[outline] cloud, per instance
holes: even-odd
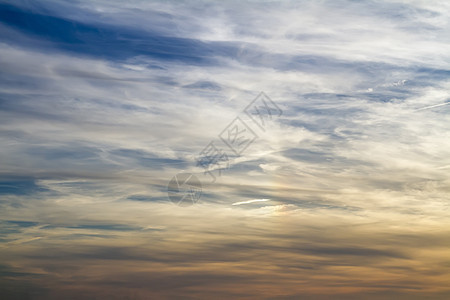
[[[446,2],[398,1],[335,2],[283,1],[229,1],[215,5],[207,2],[80,1],[69,3],[54,1],[5,1],[0,8],[0,119],[0,256],[8,263],[0,267],[0,298],[24,298],[34,296],[49,299],[98,297],[111,299],[186,298],[222,298],[333,299],[448,299],[448,263],[449,125],[449,6]],[[192,207],[178,207],[167,200],[167,183],[179,172],[195,174],[202,182],[202,199]],[[238,158],[218,135],[239,115],[258,137]],[[262,130],[242,112],[262,90],[284,111]],[[211,140],[231,157],[229,168],[215,169],[216,183],[195,161]]]

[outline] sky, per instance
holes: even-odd
[[[0,6],[0,299],[434,299],[450,299],[450,2],[437,0],[385,1],[191,1],[97,0],[55,1],[2,0]]]

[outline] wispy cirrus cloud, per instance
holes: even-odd
[[[230,1],[225,3],[138,1],[96,1],[62,3],[55,1],[4,1],[0,6],[0,202],[1,211],[0,252],[2,257],[0,294],[7,298],[22,297],[24,289],[47,299],[80,298],[86,293],[104,298],[218,298],[236,298],[399,299],[448,298],[448,259],[449,129],[449,5],[443,1],[319,2]],[[258,139],[213,183],[195,162],[197,156],[263,90],[284,110],[265,131],[257,131]],[[167,181],[178,172],[193,172],[203,181],[202,202],[192,207],[177,207],[167,200]]]

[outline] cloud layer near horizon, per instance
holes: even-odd
[[[348,299],[449,299],[449,272],[450,113],[450,5],[443,1],[367,1],[363,2],[305,1],[230,1],[219,4],[204,2],[95,1],[64,3],[57,1],[3,1],[0,5],[0,199],[0,255],[4,258],[0,268],[0,294],[8,298],[52,299],[97,297],[110,299],[189,298]],[[265,131],[250,124],[259,137],[220,174],[214,184],[196,163],[196,157],[212,140],[220,144],[219,133],[263,90],[284,112],[269,123]],[[194,172],[204,184],[201,201],[192,207],[179,207],[167,200],[167,182],[178,172]]]

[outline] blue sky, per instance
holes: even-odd
[[[328,299],[448,299],[449,237],[450,136],[450,4],[442,1],[226,1],[49,1],[0,1],[0,229],[0,294],[4,298],[54,299],[83,298],[86,293],[102,298],[211,298]],[[211,141],[220,142],[220,134],[263,91],[283,111],[262,130],[248,122],[258,137],[238,158],[230,152],[231,164],[213,184],[195,160]],[[193,172],[203,183],[202,197],[196,205],[180,208],[167,199],[167,183],[178,172]]]

